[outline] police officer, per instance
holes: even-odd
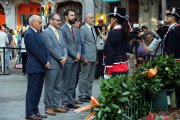
[[[172,8],[170,12],[166,13],[166,22],[169,26],[170,24],[170,26],[165,36],[165,45],[164,47],[165,51],[164,51],[166,55],[174,54],[174,58],[176,59],[180,58],[180,39],[179,41],[180,37],[180,24],[178,24],[178,22],[180,19],[180,8]]]

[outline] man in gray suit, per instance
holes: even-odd
[[[81,28],[80,30],[83,43],[84,43],[85,51],[85,57],[83,62],[83,66],[80,74],[79,81],[79,96],[78,96],[80,101],[84,102],[88,102],[92,94],[92,86],[95,73],[95,69],[97,56],[96,41],[97,36],[96,35],[94,27],[93,28],[94,22],[94,18],[93,14],[89,13],[85,15],[85,23]]]
[[[67,59],[67,53],[66,44],[64,41],[64,39],[61,32],[60,33],[59,29],[61,25],[61,20],[59,15],[53,13],[49,15],[49,25],[43,33],[44,38],[44,42],[49,52],[51,57],[51,62],[50,60],[51,65],[50,69],[47,70],[45,78],[44,100],[45,108],[45,113],[49,115],[56,115],[56,112],[66,112],[68,111],[61,108],[60,109],[61,91],[62,85],[63,69]]]
[[[62,90],[62,104],[63,108],[69,109],[70,108],[74,109],[79,108],[74,102],[74,94],[76,86],[76,80],[78,68],[78,62],[80,61],[81,53],[81,41],[80,37],[78,33],[78,31],[73,25],[75,22],[74,17],[75,19],[75,14],[73,10],[66,10],[64,13],[65,22],[60,29],[62,32],[65,39],[65,40],[67,47],[68,57],[67,62],[64,67],[63,87]]]

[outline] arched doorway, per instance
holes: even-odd
[[[20,28],[20,27],[29,25],[28,21],[30,16],[34,14],[40,15],[40,10],[41,6],[40,3],[28,2],[30,3],[23,3],[19,4],[18,9],[18,14],[17,18],[18,22],[17,26],[18,25],[17,27]]]
[[[5,14],[4,9],[1,3],[0,4],[0,25],[3,24],[5,24]]]
[[[67,9],[73,9],[75,12],[76,16],[80,19],[82,19],[82,4],[80,2],[68,1],[69,2],[59,3],[59,4],[57,8],[57,12],[59,13],[62,18],[63,18],[64,11]]]
[[[137,23],[138,23],[139,15],[139,1],[137,0],[129,0],[129,17],[130,21],[132,24]]]

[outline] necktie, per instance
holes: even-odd
[[[72,25],[71,27],[71,32],[74,39],[74,33]]]
[[[94,39],[95,41],[95,36],[92,28],[91,26],[91,31]]]
[[[59,38],[59,34],[58,34],[57,30],[54,30],[56,36],[59,42],[60,42]]]

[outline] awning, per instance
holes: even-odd
[[[104,2],[117,2],[122,0],[101,0]]]

